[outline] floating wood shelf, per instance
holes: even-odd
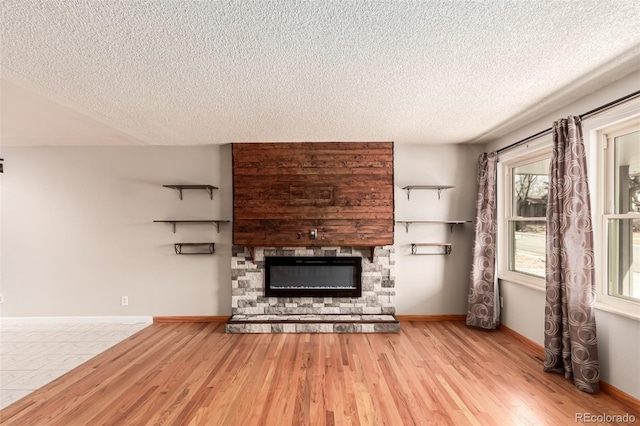
[[[181,223],[194,224],[201,223],[215,224],[219,234],[219,225],[222,223],[229,223],[229,220],[154,220],[155,223],[169,223],[173,225],[173,233],[177,232],[176,231],[176,224]]]
[[[190,243],[175,243],[174,245],[175,253],[182,255],[190,255],[213,254],[215,251],[215,244],[212,242],[200,242],[202,243],[195,242]],[[183,251],[183,247],[190,247],[196,249],[196,251]]]
[[[359,247],[366,247],[370,248],[370,255],[368,258],[373,264],[375,257],[375,250],[376,246],[356,246]],[[244,246],[249,250],[250,256],[250,260],[254,262],[255,256],[255,251],[256,247],[254,246]]]
[[[422,190],[437,190],[438,198],[439,200],[441,197],[441,192],[444,190],[454,188],[454,186],[440,185],[411,185],[401,188],[407,191],[407,197],[409,201],[411,191],[415,189]]]
[[[414,255],[443,255],[441,254],[447,255],[451,254],[452,248],[452,243],[411,243],[411,254]],[[418,251],[418,247],[442,247],[444,251],[442,252],[421,253]]]
[[[196,189],[202,189],[206,190],[209,194],[212,201],[213,199],[213,190],[219,188],[212,185],[163,185],[163,187],[174,189],[178,191],[179,193],[180,200],[183,200],[183,190]]]
[[[408,233],[410,225],[414,223],[419,224],[449,224],[452,232],[455,225],[460,225],[468,223],[472,223],[472,221],[446,221],[424,220],[416,220],[414,221],[395,221],[398,223],[404,224],[407,233]]]

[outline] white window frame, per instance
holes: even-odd
[[[552,157],[552,134],[546,134],[528,143],[521,147],[515,148],[499,155],[498,170],[497,206],[498,218],[497,222],[498,244],[498,253],[497,257],[498,267],[498,278],[507,281],[542,291],[545,289],[545,278],[510,270],[511,246],[509,228],[512,209],[513,193],[511,171],[514,167]]]
[[[590,151],[595,154],[595,159],[597,166],[597,176],[595,212],[596,225],[594,230],[596,258],[596,308],[631,318],[640,320],[640,302],[609,295],[609,258],[608,253],[609,231],[608,220],[615,218],[640,218],[640,214],[629,213],[625,214],[614,214],[614,182],[611,178],[613,159],[613,148],[610,141],[617,137],[640,129],[640,113],[626,117],[623,121],[605,125],[591,131],[591,140],[595,141],[594,148]]]

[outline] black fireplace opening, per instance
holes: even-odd
[[[362,257],[265,257],[265,297],[361,297],[361,281]]]

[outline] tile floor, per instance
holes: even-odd
[[[148,323],[104,323],[0,323],[0,410],[69,371],[149,325]]]

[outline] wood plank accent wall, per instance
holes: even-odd
[[[233,177],[234,201],[233,244],[252,247],[313,246],[379,246],[393,244],[394,219],[393,142],[329,142],[315,143],[302,142],[298,143],[233,143]],[[310,239],[310,229],[317,229],[317,240]]]

